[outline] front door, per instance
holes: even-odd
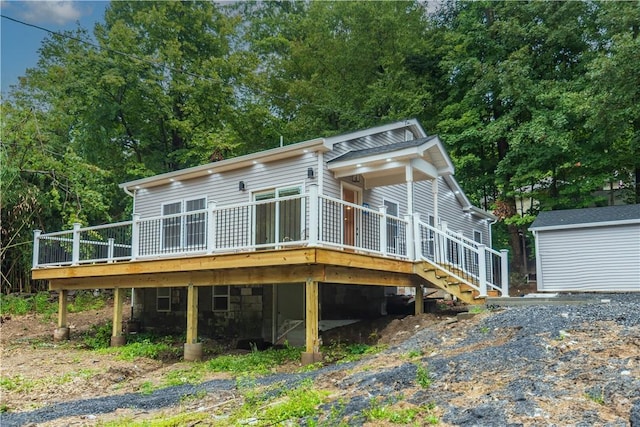
[[[343,244],[346,246],[357,246],[358,226],[358,214],[352,206],[343,206]],[[348,187],[343,187],[342,192],[342,197],[343,201],[357,205],[359,205],[361,197],[360,190]]]

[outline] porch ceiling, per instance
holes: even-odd
[[[351,151],[344,154],[328,163],[328,169],[333,172],[336,178],[360,175],[364,178],[365,188],[371,188],[379,186],[405,183],[409,178],[414,181],[433,179],[440,176],[453,174],[454,168],[437,135],[429,137],[361,150]],[[407,175],[411,170],[411,178]]]

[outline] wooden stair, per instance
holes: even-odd
[[[479,297],[479,292],[465,283],[461,282],[454,276],[455,272],[448,272],[443,268],[437,267],[427,262],[422,262],[414,264],[414,273],[432,285],[441,289],[456,297],[460,300],[468,304],[478,305],[485,303],[485,297]],[[499,296],[499,292],[494,290],[487,290],[488,296]]]

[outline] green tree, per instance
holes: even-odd
[[[540,203],[539,209],[552,209],[585,206],[594,202],[590,195],[603,184],[602,177],[593,175],[600,168],[584,160],[584,148],[589,136],[583,127],[584,119],[580,94],[587,84],[585,72],[594,53],[592,46],[599,40],[595,18],[597,7],[588,2],[559,2],[553,3],[531,2],[454,2],[441,10],[438,21],[445,29],[446,53],[440,64],[447,72],[448,96],[443,105],[438,128],[448,143],[457,166],[458,174],[473,199],[488,208],[492,206],[507,226],[510,246],[516,261],[522,260],[522,234],[533,217],[518,215],[515,201],[522,197],[532,197]],[[514,265],[519,272],[523,270],[522,262]]]
[[[247,44],[259,59],[261,66],[256,69],[253,90],[254,97],[277,118],[275,126],[290,139],[297,140],[356,129],[393,120],[417,116],[432,108],[430,82],[415,74],[411,68],[419,54],[426,51],[424,34],[427,24],[424,6],[417,2],[266,2],[244,8],[243,13],[250,18],[246,33]]]

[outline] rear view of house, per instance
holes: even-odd
[[[148,328],[174,327],[187,333],[186,349],[197,345],[198,336],[245,338],[305,345],[310,356],[318,351],[318,330],[334,321],[379,316],[384,310],[386,287],[410,287],[421,298],[423,286],[439,287],[467,302],[480,303],[488,294],[507,294],[506,253],[490,249],[492,215],[471,205],[453,176],[454,168],[439,137],[427,135],[416,120],[407,120],[343,135],[315,139],[122,184],[122,189],[134,198],[134,215],[131,221],[50,233],[35,232],[33,278],[49,280],[51,288],[64,292],[74,289],[114,288],[118,299],[123,289],[132,288],[133,316]],[[116,306],[113,333],[117,343],[122,334]],[[64,328],[66,307],[61,295],[59,328]]]
[[[547,292],[580,291],[612,292],[640,292],[640,204],[541,212],[530,228],[535,238],[537,261],[537,282],[538,290]]]

